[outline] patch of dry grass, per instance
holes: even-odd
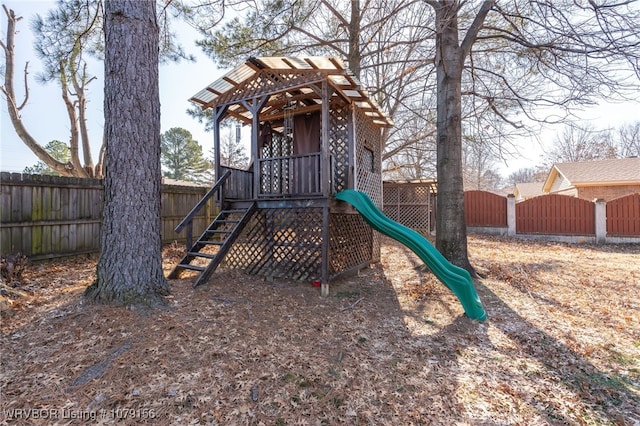
[[[149,312],[84,304],[80,293],[93,279],[96,259],[74,259],[31,266],[24,274],[27,299],[13,301],[15,308],[2,318],[1,403],[5,423],[32,424],[34,419],[15,419],[32,409],[58,416],[58,424],[260,424],[273,425],[302,424],[470,424],[637,424],[640,420],[640,272],[637,266],[640,246],[597,246],[517,241],[485,237],[469,237],[470,258],[483,277],[475,283],[490,317],[484,323],[468,320],[456,300],[404,246],[384,240],[381,263],[332,285],[330,297],[322,298],[312,284],[283,281],[270,282],[234,271],[216,272],[208,285],[193,291],[188,280],[174,280],[168,308]],[[165,249],[167,271],[179,259],[179,249]],[[34,423],[52,424],[51,418]]]

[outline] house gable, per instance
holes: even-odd
[[[567,163],[558,163],[553,166],[543,187],[545,193],[551,193],[571,195],[590,200],[597,198],[608,200],[632,193],[640,192],[640,158],[626,158]]]

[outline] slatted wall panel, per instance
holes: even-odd
[[[20,253],[31,258],[35,258],[68,253],[83,253],[94,252],[99,249],[103,191],[101,181],[93,179],[65,178],[50,176],[1,173],[0,222],[1,254]]]
[[[609,201],[606,203],[607,231],[607,235],[614,236],[640,236],[640,193],[635,193]]]
[[[507,198],[490,192],[484,191],[473,190],[471,191],[465,191],[464,196],[465,220],[467,226],[507,227]]]
[[[85,253],[98,252],[100,248],[100,232],[102,220],[103,194],[102,181],[95,179],[86,179],[2,172],[0,178],[0,254],[21,253],[34,260]],[[185,234],[175,234],[173,229],[208,190],[208,188],[184,186],[163,185],[162,202],[162,225],[163,241],[184,240]],[[194,220],[194,234],[202,232],[211,221],[215,213],[212,199],[207,206]]]
[[[570,235],[595,235],[595,204],[589,201],[569,196],[552,194],[533,198],[516,204],[516,234],[547,234]]]

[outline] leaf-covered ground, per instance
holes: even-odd
[[[453,296],[423,268],[416,256],[400,244],[384,239],[381,263],[331,285],[331,295],[323,299],[311,284],[278,280],[271,282],[235,271],[218,271],[206,286],[193,290],[188,279],[171,281],[172,291],[167,308],[149,311],[83,304],[82,291],[94,278],[95,258],[64,260],[28,266],[18,293],[6,295],[1,327],[0,421],[10,424],[82,424],[335,425],[453,425],[640,424],[640,245],[598,246],[522,241],[473,236],[469,240],[470,259],[482,276],[475,283],[489,316],[483,323],[467,319]],[[179,259],[176,248],[165,249],[166,271]]]

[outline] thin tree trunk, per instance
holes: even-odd
[[[162,272],[160,207],[161,187],[160,148],[160,110],[158,76],[158,25],[156,19],[154,0],[107,0],[105,4],[105,135],[107,143],[105,159],[105,194],[100,258],[97,268],[97,279],[84,293],[90,300],[108,304],[125,305],[137,304],[152,305],[165,302],[162,296],[169,294],[169,286]]]
[[[356,77],[360,79],[361,67],[360,31],[361,27],[361,19],[360,0],[351,0],[351,16],[349,26],[349,47],[348,56],[349,67]]]
[[[77,73],[73,73],[71,77],[77,99],[78,109],[78,122],[80,134],[80,138],[83,154],[83,161],[84,167],[89,176],[90,177],[94,177],[98,174],[93,163],[89,135],[87,127],[86,110],[87,100],[85,94],[86,86],[96,77],[87,80],[86,75],[86,62],[83,67],[81,78],[82,83],[78,82],[78,77]]]
[[[77,176],[82,177],[89,177],[89,175],[82,165],[79,158],[79,142],[78,119],[76,112],[76,106],[69,95],[70,92],[65,67],[67,66],[64,61],[61,61],[59,67],[61,91],[61,95],[65,105],[69,119],[70,127],[70,137],[69,150],[72,164]]]
[[[28,97],[27,73],[27,67],[25,67],[24,75],[25,81],[25,100],[19,106],[15,95],[14,84],[14,66],[15,30],[16,22],[23,18],[15,16],[15,12],[2,5],[7,17],[7,25],[6,44],[0,40],[0,45],[4,52],[5,61],[4,74],[4,85],[0,87],[6,99],[8,113],[12,124],[18,136],[24,143],[36,156],[53,170],[63,176],[80,176],[83,171],[73,167],[73,163],[64,163],[57,160],[42,147],[32,136],[27,130],[20,116],[20,110],[26,105],[26,101]]]

